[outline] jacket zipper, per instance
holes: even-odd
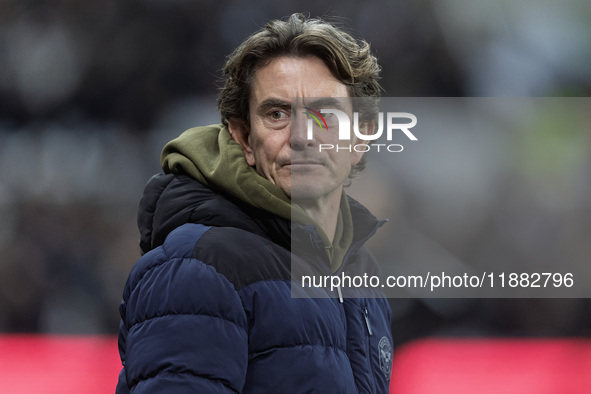
[[[369,318],[369,312],[367,307],[365,306],[363,309],[363,313],[364,317],[367,327],[369,336],[372,336],[373,334],[370,323]]]
[[[344,256],[340,266],[336,273],[333,273],[333,275],[341,273],[343,271],[349,256],[352,252],[358,245],[362,244],[374,234],[382,225],[389,220],[379,220],[376,224],[370,233],[350,246]],[[367,308],[365,307],[364,313],[364,317],[368,328],[369,335],[372,335],[371,327],[369,321]],[[344,299],[342,293],[340,285],[337,288],[337,290],[339,301],[342,305],[344,303]],[[315,238],[312,233],[309,233],[309,238],[312,243],[318,247],[318,243],[316,242]]]
[[[340,285],[338,287],[337,285],[337,290],[340,303],[343,304],[343,302],[344,302],[342,293]]]
[[[341,274],[345,267],[349,257],[351,253],[355,250],[359,249],[358,246],[363,244],[376,233],[378,229],[384,225],[389,220],[381,220],[377,222],[372,231],[363,238],[352,244],[345,254],[342,261],[341,265],[337,271],[332,275],[337,275]]]

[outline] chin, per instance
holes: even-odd
[[[294,203],[298,203],[303,201],[318,200],[323,194],[323,190],[316,186],[312,183],[313,184],[297,185],[292,185],[290,192],[290,197]]]
[[[313,201],[316,201],[328,196],[330,194],[339,186],[326,177],[306,176],[294,176],[292,175],[289,187],[289,194],[286,190],[286,192],[294,203],[301,205],[300,202],[305,202],[309,203]]]

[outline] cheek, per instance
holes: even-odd
[[[285,146],[281,137],[282,136],[273,136],[263,141],[261,145],[261,149],[264,153],[268,160],[273,161],[275,160]]]
[[[253,145],[253,152],[254,160],[256,164],[256,168],[258,172],[265,171],[271,166],[273,156],[269,146],[264,143],[258,142]]]
[[[279,157],[288,158],[290,154],[289,149],[288,138],[285,136],[290,134],[277,131],[273,133],[258,134],[256,137],[249,140],[253,153],[253,158],[258,173],[265,176],[272,176],[272,174],[278,167],[278,161]]]

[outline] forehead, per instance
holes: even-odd
[[[271,98],[289,102],[296,97],[349,97],[348,87],[337,79],[323,61],[319,57],[311,56],[307,57],[278,57],[256,71],[252,87],[250,105],[255,106],[264,100]]]

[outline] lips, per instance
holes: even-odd
[[[283,166],[290,165],[323,165],[323,163],[321,160],[310,158],[293,158],[290,160],[286,160],[280,164]]]
[[[317,165],[321,164],[320,162],[311,160],[293,160],[288,164],[295,165]]]

